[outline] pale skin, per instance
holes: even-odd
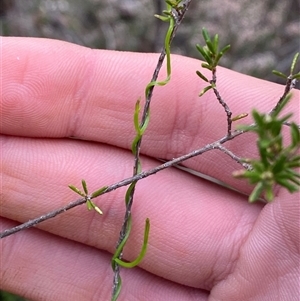
[[[129,149],[134,136],[133,117],[134,104],[151,78],[158,55],[93,50],[59,41],[27,38],[2,38],[1,97],[1,231],[60,207],[78,198],[67,186],[71,184],[79,187],[83,177],[86,181],[91,191],[132,176],[133,157]],[[176,169],[169,169],[141,181],[137,185],[133,209],[133,227],[131,237],[123,255],[126,260],[133,260],[140,251],[145,218],[149,217],[151,225],[148,252],[138,268],[122,270],[123,287],[119,300],[250,301],[298,300],[299,284],[299,194],[290,194],[283,189],[277,189],[275,201],[265,206],[261,203],[249,204],[246,196],[226,189]],[[0,288],[22,295],[32,300],[110,300],[113,274],[110,264],[124,215],[124,195],[127,188],[121,188],[94,200],[104,213],[102,216],[81,206],[41,224],[37,228],[23,231],[1,240]],[[172,79],[168,86],[155,88],[150,123],[142,142],[142,166],[144,171],[161,163],[156,158],[172,159],[226,135],[226,115],[211,91],[199,100],[198,93],[205,85],[194,73],[201,68],[198,60],[173,55]],[[284,87],[220,68],[218,72],[218,88],[235,115],[250,111],[253,107],[266,112],[274,106],[282,93]],[[217,178],[248,194],[252,188],[244,181],[231,178],[231,172],[242,167],[219,151],[213,151],[184,163],[188,167]],[[241,156],[252,157],[256,155],[255,136],[246,134],[228,143],[227,147]],[[299,91],[294,90],[294,99],[287,109],[294,112],[294,120],[299,123]],[[252,119],[248,117],[242,122],[250,123]]]

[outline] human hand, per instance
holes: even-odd
[[[77,197],[67,188],[68,184],[80,186],[81,178],[86,179],[90,192],[132,175],[133,159],[130,148],[134,133],[132,118],[135,102],[143,93],[155,67],[158,55],[92,50],[59,41],[23,38],[2,38],[1,146],[2,150],[1,173],[1,231],[65,205]],[[138,182],[133,207],[133,228],[123,256],[128,261],[135,258],[141,245],[145,218],[150,217],[151,229],[147,253],[139,268],[122,269],[123,286],[119,300],[207,300],[211,301],[272,300],[298,300],[299,288],[299,194],[290,195],[284,189],[278,190],[275,202],[265,205],[247,203],[247,197],[176,169],[169,169]],[[112,281],[110,262],[124,217],[124,195],[127,188],[121,188],[94,200],[104,212],[103,216],[87,211],[85,206],[78,207],[28,230],[1,240],[1,289],[14,292],[32,300],[110,300]],[[155,158],[171,159],[212,142],[226,134],[226,115],[211,92],[198,99],[198,93],[203,87],[195,72],[201,64],[196,60],[173,55],[172,62],[172,80],[166,87],[155,87],[150,124],[144,136],[142,146],[142,166],[145,170],[160,164]],[[234,113],[250,112],[253,107],[267,112],[276,104],[284,87],[219,68],[218,75],[218,87]],[[186,166],[219,179],[246,194],[252,190],[245,182],[231,177],[231,172],[241,167],[218,151],[212,151],[185,162]],[[250,133],[237,137],[226,145],[239,156],[252,157],[256,154],[255,137]],[[290,102],[288,110],[296,112],[298,104]],[[294,97],[299,97],[299,91],[294,91]]]

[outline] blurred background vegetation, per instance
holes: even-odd
[[[163,44],[163,37],[167,24],[153,17],[154,13],[160,13],[165,7],[164,0],[25,0],[2,0],[1,16],[2,30],[2,36],[19,36],[42,37],[63,40],[93,48],[111,49],[144,52],[160,52]],[[222,43],[231,44],[231,49],[221,63],[227,67],[243,73],[270,80],[275,81],[276,77],[271,74],[270,70],[275,69],[288,73],[291,60],[294,54],[300,50],[300,23],[299,19],[300,11],[299,0],[276,1],[272,0],[238,0],[225,0],[221,2],[217,0],[193,1],[185,19],[177,34],[172,47],[172,52],[192,57],[199,58],[195,43],[202,43],[201,28],[206,27],[211,34],[219,33]]]
[[[288,74],[292,57],[300,48],[300,7],[299,0],[276,1],[272,0],[238,0],[225,0],[221,2],[217,0],[194,0],[191,5],[186,17],[177,34],[172,47],[173,53],[199,58],[195,43],[203,43],[201,33],[202,27],[206,27],[212,35],[216,33],[220,35],[221,45],[231,44],[231,49],[221,62],[224,66],[240,72],[273,81],[279,80],[269,72],[276,69]],[[89,47],[96,48],[145,52],[160,52],[163,45],[163,38],[167,24],[153,17],[154,13],[160,13],[165,7],[164,0],[25,0],[0,0],[1,36],[18,36],[41,37],[63,40]],[[0,301],[20,301],[25,299],[0,291]]]

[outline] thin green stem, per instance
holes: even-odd
[[[170,81],[171,75],[171,63],[170,46],[176,30],[184,16],[191,0],[184,6],[180,6],[177,12],[177,7],[180,1],[176,2],[176,8],[167,2],[167,11],[163,11],[167,16],[160,19],[169,21],[169,27],[166,34],[165,41],[165,46],[163,51],[160,56],[159,60],[154,72],[152,79],[145,89],[145,96],[146,100],[141,121],[138,125],[139,99],[136,105],[134,117],[134,123],[136,131],[136,136],[133,141],[132,148],[132,152],[134,156],[134,160],[133,177],[141,172],[140,151],[143,134],[149,122],[150,114],[150,104],[152,97],[154,87],[158,85],[161,86],[165,85]],[[120,233],[115,254],[113,258],[114,261],[112,265],[114,272],[113,292],[112,297],[116,296],[116,293],[120,291],[120,268],[118,264],[121,262],[123,248],[128,238],[131,227],[131,210],[135,189],[136,182],[133,182],[130,186],[128,191],[126,194],[126,210],[122,227]],[[167,78],[163,81],[157,81],[158,75],[165,57],[167,57]],[[147,247],[143,246],[141,253],[143,257]],[[146,228],[149,230],[146,221]],[[139,262],[142,258],[138,258]],[[148,237],[148,231],[146,236]]]

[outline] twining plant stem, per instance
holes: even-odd
[[[162,20],[170,23],[166,34],[164,48],[160,56],[152,78],[150,82],[145,89],[145,104],[141,120],[139,123],[140,100],[137,101],[134,116],[134,124],[136,131],[136,136],[133,141],[132,146],[132,152],[134,156],[134,160],[133,177],[141,172],[140,151],[142,141],[142,137],[148,125],[150,116],[150,105],[154,87],[166,85],[170,81],[171,73],[171,63],[170,46],[175,33],[183,18],[187,10],[191,0],[182,5],[180,4],[182,0],[174,0],[170,1],[166,1],[167,10],[163,11],[164,16],[155,16]],[[130,185],[126,194],[125,200],[126,208],[124,219],[117,245],[115,254],[112,259],[112,267],[114,271],[113,289],[112,296],[112,301],[114,301],[118,298],[121,288],[120,266],[127,267],[131,267],[139,263],[143,257],[146,251],[150,224],[148,218],[146,221],[144,241],[140,255],[133,263],[126,263],[121,260],[123,253],[123,248],[129,236],[131,228],[131,211],[135,189],[137,181],[133,181]],[[158,75],[165,57],[167,57],[167,78],[163,81],[157,81]]]
[[[267,201],[272,201],[274,197],[274,185],[280,185],[288,189],[291,193],[299,190],[300,182],[300,174],[293,169],[300,167],[300,157],[298,153],[300,146],[300,136],[299,125],[287,121],[292,114],[286,115],[280,119],[278,115],[289,99],[289,92],[295,86],[296,80],[300,78],[300,73],[294,74],[293,73],[299,54],[296,54],[291,67],[291,74],[287,76],[276,70],[274,73],[287,79],[284,94],[270,113],[262,114],[254,110],[252,114],[256,123],[232,132],[231,126],[233,121],[243,118],[248,115],[244,113],[232,118],[232,114],[228,106],[221,96],[216,87],[216,67],[223,54],[229,49],[229,44],[220,51],[218,49],[218,34],[212,40],[205,29],[203,33],[206,45],[202,47],[197,44],[197,48],[206,62],[201,66],[212,71],[212,79],[208,80],[199,70],[195,73],[209,85],[201,91],[200,96],[212,89],[220,104],[224,107],[227,117],[227,135],[222,138],[199,149],[162,164],[148,171],[141,172],[140,152],[142,137],[148,125],[150,116],[150,105],[154,87],[158,85],[163,86],[169,82],[171,75],[170,46],[175,33],[183,18],[192,0],[166,0],[167,7],[162,16],[156,16],[161,20],[169,22],[169,26],[165,40],[165,46],[160,56],[151,81],[145,88],[145,104],[141,120],[139,122],[140,100],[135,104],[134,123],[136,134],[132,144],[132,152],[134,156],[134,171],[132,177],[109,186],[104,186],[89,195],[86,182],[82,180],[83,191],[71,185],[70,188],[84,198],[70,203],[63,207],[13,228],[0,232],[0,239],[22,230],[28,228],[86,202],[88,209],[93,209],[102,215],[102,211],[95,204],[92,199],[123,186],[130,185],[125,196],[126,211],[115,254],[112,259],[112,267],[114,271],[114,277],[112,301],[118,298],[121,288],[120,266],[131,268],[139,264],[146,253],[149,235],[150,223],[148,217],[145,222],[144,238],[141,251],[137,258],[131,262],[126,262],[122,260],[123,249],[129,237],[132,224],[131,215],[131,210],[136,183],[140,180],[172,166],[176,165],[186,160],[214,149],[218,149],[243,166],[246,170],[239,171],[235,176],[247,178],[253,184],[257,184],[250,196],[249,201],[256,201],[264,191]],[[258,133],[258,139],[257,143],[260,154],[259,160],[252,159],[242,160],[222,144],[248,131],[252,131]],[[283,137],[281,131],[282,125],[290,125],[291,143],[287,148],[283,143]],[[167,57],[167,78],[163,81],[156,81],[165,57]]]

